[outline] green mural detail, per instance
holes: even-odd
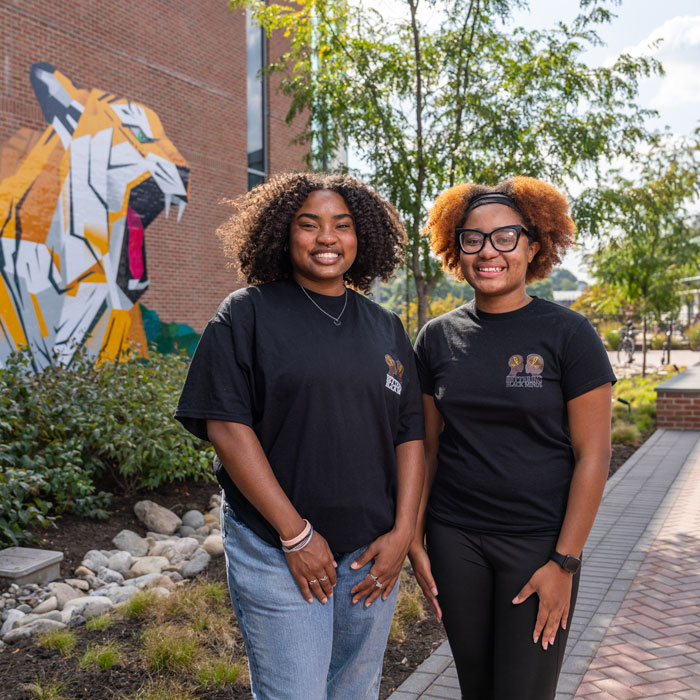
[[[200,335],[189,325],[172,322],[168,323],[161,321],[157,313],[140,304],[140,308],[145,332],[149,347],[160,353],[179,353],[184,350],[191,358],[199,341]]]

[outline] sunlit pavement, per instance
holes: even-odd
[[[638,349],[634,354],[633,362],[631,364],[625,361],[618,361],[618,354],[614,351],[608,351],[608,355],[611,363],[618,377],[628,376],[641,374],[642,370],[642,352]],[[687,367],[700,362],[700,352],[688,350],[671,350],[671,366],[675,365],[680,368]],[[647,371],[664,371],[667,367],[662,364],[662,359],[663,351],[659,350],[647,350],[646,367]]]

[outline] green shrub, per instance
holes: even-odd
[[[641,434],[637,427],[633,424],[621,423],[617,423],[612,426],[611,435],[611,442],[614,444],[631,444],[638,445],[641,441]]]
[[[690,350],[696,350],[700,349],[700,324],[695,324],[688,327],[685,333],[686,337],[688,339]]]
[[[32,375],[27,355],[14,354],[0,371],[0,488],[0,546],[28,540],[31,527],[46,522],[48,513],[72,512],[86,517],[105,518],[111,494],[98,490],[96,484],[113,483],[121,493],[132,494],[138,490],[155,488],[164,482],[190,478],[213,478],[210,468],[213,451],[182,428],[172,417],[188,365],[188,359],[183,356],[152,354],[150,359],[104,364],[97,368],[85,352],[78,352],[69,367],[51,365],[38,375]]]
[[[617,350],[620,346],[622,338],[619,325],[617,324],[600,324],[599,331],[606,347],[611,350]]]

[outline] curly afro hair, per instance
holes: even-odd
[[[454,186],[442,193],[436,200],[423,233],[428,235],[433,252],[442,259],[444,269],[452,273],[459,279],[464,279],[460,267],[460,251],[454,230],[463,225],[467,208],[474,197],[488,193],[502,193],[512,197],[523,218],[532,238],[540,243],[540,248],[528,267],[526,282],[547,278],[554,265],[560,263],[564,253],[575,241],[575,225],[569,214],[568,200],[552,186],[538,179],[527,177],[515,177],[491,187],[472,184],[463,184]]]
[[[217,234],[223,242],[226,256],[234,259],[249,284],[260,284],[290,277],[292,272],[288,246],[290,228],[294,215],[312,191],[330,189],[343,197],[353,217],[357,236],[357,256],[343,278],[348,284],[366,293],[374,279],[388,280],[395,268],[403,262],[406,233],[396,209],[363,183],[349,176],[312,173],[285,173],[274,177],[231,202],[237,212],[217,230]]]

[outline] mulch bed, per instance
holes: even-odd
[[[64,684],[64,697],[73,700],[113,700],[117,698],[132,698],[140,688],[156,675],[140,667],[137,659],[123,666],[116,666],[107,671],[83,670],[77,662],[88,644],[110,640],[125,643],[135,640],[142,631],[142,623],[137,620],[118,621],[107,630],[90,632],[81,627],[76,629],[79,641],[70,658],[64,658],[57,652],[40,647],[30,640],[20,642],[0,653],[0,697],[24,700],[33,697],[30,692],[22,690],[22,685],[38,681],[56,680]],[[39,531],[37,547],[62,551],[65,557],[61,565],[61,577],[70,577],[88,549],[113,549],[112,538],[123,529],[130,529],[145,537],[145,529],[133,512],[133,505],[137,500],[150,499],[180,515],[193,508],[206,511],[211,493],[217,492],[217,484],[200,482],[164,486],[154,492],[140,493],[137,498],[114,497],[110,509],[110,518],[106,521],[88,520],[67,514],[57,521],[57,527]],[[429,610],[423,619],[413,624],[402,643],[389,643],[385,656],[380,698],[387,698],[445,638],[443,629]],[[249,700],[251,696],[245,680],[225,689],[198,691],[197,697],[207,700]],[[205,578],[226,584],[225,560],[221,557],[212,560],[206,570]]]
[[[77,662],[88,643],[111,640],[128,643],[142,632],[142,623],[137,620],[118,621],[109,629],[99,632],[78,628],[78,644],[71,657],[66,659],[57,652],[37,646],[30,640],[17,643],[0,654],[0,696],[20,700],[32,698],[31,693],[22,689],[23,684],[56,679],[64,685],[64,697],[74,700],[113,700],[117,698],[130,698],[155,675],[142,668],[135,658],[123,666],[116,666],[107,671],[83,670]],[[61,568],[61,577],[70,576],[88,549],[113,549],[112,538],[124,528],[145,536],[145,530],[132,511],[136,500],[150,499],[180,514],[194,508],[205,511],[210,497],[217,489],[215,482],[166,485],[153,492],[140,493],[137,498],[114,497],[110,509],[110,518],[106,521],[88,520],[67,514],[57,521],[57,527],[39,532],[37,547],[62,551],[65,555]],[[445,638],[443,629],[429,610],[423,619],[412,624],[401,644],[390,642],[385,653],[380,699],[387,698]],[[206,700],[250,700],[250,693],[245,680],[223,690],[200,690],[197,697]],[[613,445],[610,476],[633,454],[637,447],[629,445]],[[205,573],[206,579],[226,583],[224,558],[212,559]]]

